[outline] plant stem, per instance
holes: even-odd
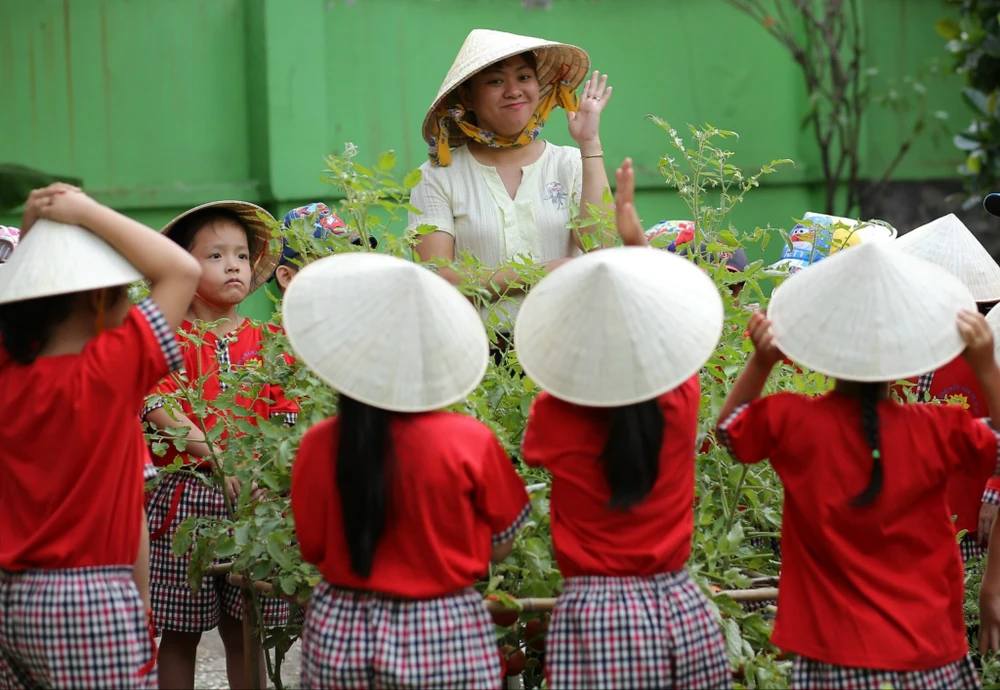
[[[727,519],[724,530],[723,535],[728,536],[735,521],[737,511],[738,503],[742,495],[743,488],[749,469],[749,465],[744,464],[741,469],[741,473],[737,485],[736,489],[733,494],[733,505],[728,511]]]

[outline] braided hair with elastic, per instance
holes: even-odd
[[[868,484],[865,489],[851,500],[850,504],[856,506],[867,506],[874,502],[880,493],[883,485],[883,465],[881,459],[878,406],[880,389],[880,383],[863,383],[861,387],[861,415],[862,429],[867,443],[871,450],[872,463],[872,469]]]

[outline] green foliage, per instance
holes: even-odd
[[[968,194],[964,208],[971,208],[981,203],[983,195],[995,190],[1000,178],[1000,114],[997,103],[1000,86],[1000,0],[945,0],[948,4],[957,8],[959,15],[957,20],[948,17],[938,20],[936,27],[939,34],[947,41],[946,48],[953,58],[952,69],[964,79],[963,98],[972,111],[972,119],[968,126],[952,140],[966,158],[958,170]]]
[[[244,488],[226,518],[191,519],[182,524],[174,541],[175,553],[193,549],[191,584],[198,587],[205,569],[217,559],[233,560],[233,571],[250,579],[271,582],[282,594],[306,599],[320,575],[294,548],[295,531],[288,498],[293,457],[305,430],[336,412],[336,394],[304,366],[288,363],[281,353],[291,351],[281,331],[268,335],[260,366],[239,368],[219,376],[229,387],[212,402],[202,399],[205,372],[188,372],[183,392],[163,398],[168,410],[176,410],[182,395],[200,419],[218,413],[220,421],[207,435],[218,441],[225,432],[225,447],[212,457],[216,470],[210,481],[221,487],[225,477],[236,477]],[[694,543],[689,568],[705,589],[747,587],[755,577],[778,575],[778,564],[768,541],[780,532],[782,490],[771,468],[765,464],[749,468],[735,464],[714,440],[714,424],[725,395],[752,349],[744,336],[751,311],[766,300],[762,282],[768,280],[758,260],[737,277],[721,265],[701,265],[716,282],[726,305],[726,325],[719,347],[700,375],[703,393],[699,424],[699,445],[705,444],[697,459]],[[514,350],[501,348],[502,355],[490,365],[482,384],[454,409],[480,419],[496,433],[528,485],[534,508],[528,526],[518,535],[512,555],[502,564],[491,566],[488,578],[478,585],[483,594],[520,598],[556,596],[562,580],[552,553],[548,508],[550,479],[545,471],[526,467],[519,456],[528,410],[539,389],[522,371]],[[692,128],[687,142],[667,122],[652,118],[667,133],[674,152],[661,161],[660,170],[688,205],[700,239],[712,253],[744,247],[757,256],[779,228],[736,229],[730,221],[730,212],[766,176],[788,161],[778,160],[748,175],[733,163],[734,153],[723,146],[737,135],[714,127]],[[410,210],[407,193],[419,180],[418,170],[405,175],[401,183],[393,177],[395,156],[383,153],[374,167],[362,166],[350,144],[343,155],[329,157],[323,177],[345,196],[339,211],[350,232],[379,237],[379,251],[415,260],[414,243],[433,228],[423,225],[396,237],[387,232],[388,224]],[[713,603],[720,612],[737,682],[743,687],[785,687],[790,666],[769,643],[771,612],[751,612],[722,596]],[[428,263],[430,270],[453,270],[463,277],[458,288],[483,310],[491,343],[503,345],[509,326],[504,300],[491,300],[489,285],[498,270],[464,254],[453,261]],[[246,400],[260,396],[269,382],[279,383],[287,395],[302,402],[296,426],[284,429],[277,420],[245,420]],[[331,252],[371,251],[366,241],[357,246],[338,238],[315,240],[309,221],[294,222],[287,239],[306,261]],[[589,249],[611,246],[615,239],[612,213],[604,206],[587,208],[585,218],[570,223]],[[261,634],[273,683],[279,688],[282,655],[301,632],[295,624]],[[829,388],[825,378],[782,365],[768,385],[770,391],[782,389],[814,394]],[[522,257],[509,262],[510,285],[530,287],[545,271]],[[528,644],[527,688],[541,685],[541,652]],[[149,432],[154,452],[163,453],[168,442],[185,443],[175,433]],[[498,630],[498,637],[516,647],[527,643],[520,626]],[[249,501],[253,481],[268,492],[264,501]],[[736,300],[729,291],[736,279],[746,284]],[[186,471],[177,464],[167,472]]]

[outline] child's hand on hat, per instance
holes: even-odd
[[[51,206],[53,197],[71,193],[83,193],[78,187],[64,183],[55,183],[46,187],[33,190],[25,204],[20,230],[22,238],[40,217],[51,217],[44,214],[44,209]]]
[[[958,316],[958,329],[966,346],[963,356],[972,369],[978,373],[984,372],[997,365],[994,352],[994,341],[992,329],[984,317],[979,313],[967,310],[961,310]]]
[[[635,209],[634,202],[634,189],[635,185],[634,172],[631,158],[626,158],[621,167],[616,170],[616,206],[615,210],[616,224],[619,235],[626,246],[648,246],[645,231]]]
[[[784,359],[784,355],[775,344],[771,327],[771,323],[766,317],[765,312],[757,311],[751,316],[748,327],[755,350],[752,359],[769,370],[775,366],[778,362]]]
[[[43,218],[64,223],[86,227],[86,220],[89,211],[99,204],[78,188],[64,183],[57,183],[45,188],[33,191],[26,206],[26,215],[29,210],[36,216],[31,220],[32,224],[36,218]]]

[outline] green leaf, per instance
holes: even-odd
[[[196,524],[196,518],[191,517],[184,520],[178,527],[173,540],[172,549],[175,556],[180,557],[187,553],[191,546],[193,536],[192,532]]]
[[[396,157],[393,151],[391,150],[384,153],[380,156],[378,165],[381,170],[386,171],[392,170],[396,164]]]
[[[989,100],[987,95],[975,88],[967,87],[962,92],[964,99],[975,109],[981,114],[990,117],[994,114],[990,111],[989,104]]]
[[[742,659],[743,641],[737,621],[733,618],[725,618],[722,622],[727,651],[727,655],[731,663],[738,662]]]
[[[284,570],[292,570],[294,566],[287,552],[286,548],[274,534],[269,534],[267,541],[267,552],[276,563]]]
[[[956,38],[960,35],[961,31],[960,25],[955,19],[945,17],[947,18],[939,18],[935,24],[935,29],[942,38],[949,40]]]
[[[403,179],[403,187],[407,190],[411,190],[417,186],[422,180],[422,171],[418,168],[409,172]]]
[[[280,578],[279,582],[281,590],[288,595],[294,595],[297,589],[297,584],[295,578],[287,576]]]
[[[221,539],[218,544],[216,550],[216,558],[226,559],[235,555],[238,551],[236,540],[228,536]]]
[[[251,574],[252,579],[257,580],[264,580],[270,576],[273,570],[273,564],[266,561],[260,561],[254,565]]]

